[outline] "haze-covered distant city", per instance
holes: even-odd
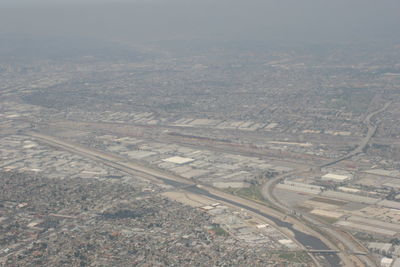
[[[114,1],[5,1],[0,4],[0,266],[382,266],[389,267],[400,266],[400,92],[400,2],[387,0],[290,1],[198,1],[162,0]]]

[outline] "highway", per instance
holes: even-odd
[[[331,225],[327,225],[311,217],[305,213],[301,213],[297,211],[304,223],[316,229],[320,232],[326,235],[328,239],[337,244],[337,248],[343,252],[344,257],[349,257],[352,255],[357,255],[357,258],[367,266],[377,266],[373,258],[365,255],[369,255],[368,251],[364,246],[348,233],[336,228]],[[357,147],[346,155],[338,159],[331,160],[320,165],[319,167],[324,167],[332,165],[341,161],[352,157],[362,152],[376,132],[378,126],[371,121],[373,117],[386,110],[392,102],[387,102],[383,107],[367,115],[364,121],[368,128],[368,132]],[[295,174],[301,174],[304,170],[285,174],[269,180],[262,186],[262,194],[265,200],[278,209],[287,214],[292,214],[293,210],[289,207],[280,199],[275,196],[274,193],[275,186],[286,178]]]
[[[328,161],[320,165],[319,167],[324,167],[332,165],[339,162],[350,158],[360,153],[362,153],[365,148],[375,134],[378,126],[371,121],[372,118],[380,113],[384,111],[390,106],[391,102],[387,102],[383,107],[369,114],[368,114],[364,120],[364,124],[366,124],[368,128],[368,131],[366,135],[361,141],[359,145],[352,151],[342,157]]]
[[[217,202],[222,202],[243,210],[260,218],[261,217],[268,222],[272,222],[289,237],[294,236],[295,242],[299,244],[306,250],[338,250],[327,240],[312,229],[295,218],[290,217],[279,211],[268,207],[260,203],[229,194],[207,185],[196,183],[192,180],[181,177],[164,171],[152,166],[145,166],[136,162],[128,161],[118,156],[93,149],[59,139],[55,137],[40,133],[31,131],[24,134],[47,144],[97,161],[126,173],[139,176],[157,183],[163,183],[171,185],[181,190],[196,194],[202,195],[215,200]],[[345,263],[344,258],[339,258],[340,254],[332,253],[321,254],[324,262],[316,264],[322,266],[341,266],[341,261]],[[314,260],[317,259],[311,255]]]

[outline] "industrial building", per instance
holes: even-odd
[[[329,181],[338,182],[338,183],[343,182],[350,179],[350,176],[348,175],[342,175],[331,173],[327,173],[321,177],[321,180],[325,181]]]

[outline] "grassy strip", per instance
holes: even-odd
[[[282,252],[278,253],[278,257],[286,260],[293,263],[308,263],[312,262],[312,260],[308,254],[306,254],[308,253],[303,251],[299,251],[297,252]]]
[[[229,188],[223,189],[223,191],[240,197],[261,202],[265,202],[265,201],[258,186],[252,185],[252,186],[245,188]]]
[[[227,236],[230,234],[218,224],[213,224],[210,230],[214,232],[216,235],[223,236]]]

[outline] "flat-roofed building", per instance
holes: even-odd
[[[176,156],[168,158],[167,159],[163,159],[164,162],[168,162],[176,164],[184,164],[189,163],[194,161],[195,160],[191,158],[187,158]]]
[[[394,259],[385,257],[381,259],[381,267],[391,267],[393,262],[393,260]]]
[[[327,181],[342,182],[347,180],[351,178],[350,177],[349,175],[342,175],[331,173],[327,173],[321,177],[321,180]]]

